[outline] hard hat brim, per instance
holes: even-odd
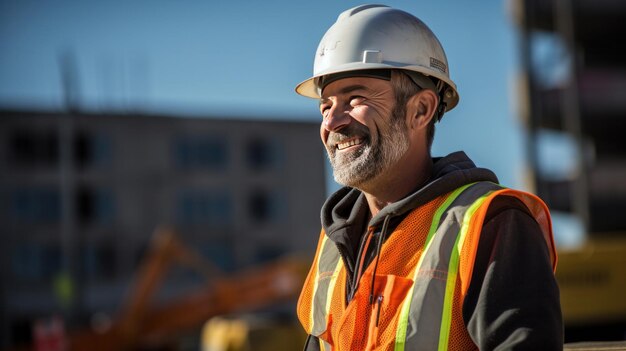
[[[320,99],[320,90],[318,86],[318,82],[320,78],[328,75],[342,72],[359,71],[366,69],[393,69],[413,71],[436,78],[444,82],[450,89],[450,96],[444,96],[444,101],[446,104],[446,111],[452,110],[459,103],[459,96],[456,85],[444,74],[439,74],[431,69],[425,69],[420,66],[408,66],[400,67],[388,64],[366,64],[360,63],[351,63],[339,66],[333,69],[322,72],[298,84],[295,88],[296,93],[303,96],[316,99]]]

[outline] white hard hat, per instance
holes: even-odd
[[[409,13],[382,5],[361,5],[343,12],[325,34],[318,47],[314,63],[314,76],[297,85],[296,92],[301,95],[318,99],[324,84],[323,77],[337,73],[348,76],[350,72],[367,70],[394,69],[404,70],[417,84],[424,88],[418,76],[424,75],[438,79],[436,91],[444,104],[445,111],[449,111],[457,105],[459,98],[454,82],[450,79],[446,55],[439,41],[430,29],[420,20]]]

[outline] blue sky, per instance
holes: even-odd
[[[294,85],[310,76],[316,47],[321,37],[342,10],[364,3],[360,1],[175,1],[171,0],[133,1],[69,1],[0,0],[0,107],[11,108],[62,109],[63,103],[58,58],[65,52],[71,52],[75,58],[79,81],[80,104],[85,110],[98,111],[114,110],[187,115],[232,116],[262,118],[319,120],[316,101],[297,96],[293,91]],[[514,90],[518,60],[516,31],[504,1],[388,1],[384,4],[405,10],[422,19],[438,36],[447,53],[452,78],[458,86],[461,100],[457,108],[447,115],[438,127],[433,148],[433,155],[443,155],[456,150],[464,150],[481,166],[493,169],[505,185],[523,188],[524,150],[522,128],[516,114]]]

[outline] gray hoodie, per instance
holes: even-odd
[[[558,288],[552,270],[549,253],[539,227],[523,203],[511,197],[502,196],[493,201],[488,211],[483,227],[472,278],[467,295],[463,303],[463,318],[470,335],[477,346],[482,350],[502,349],[533,350],[560,350],[563,346],[563,331]],[[383,234],[383,238],[391,233],[410,211],[440,196],[467,184],[479,181],[499,182],[494,173],[487,169],[479,168],[462,152],[456,152],[442,158],[435,158],[431,178],[427,183],[404,198],[385,207],[367,223],[369,208],[363,193],[356,189],[344,187],[329,197],[322,209],[321,217],[322,225],[328,237],[336,244],[348,273],[346,292],[349,302],[359,280],[355,275],[355,264],[361,255],[365,255],[366,265],[372,262],[377,254],[375,248],[360,253],[362,238],[369,225],[380,231],[386,216],[389,223]],[[309,340],[304,350],[318,350],[318,343]]]

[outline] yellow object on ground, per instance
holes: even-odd
[[[626,321],[626,240],[622,234],[620,238],[592,239],[580,249],[559,251],[559,260],[556,275],[560,287],[563,315],[566,326]]]

